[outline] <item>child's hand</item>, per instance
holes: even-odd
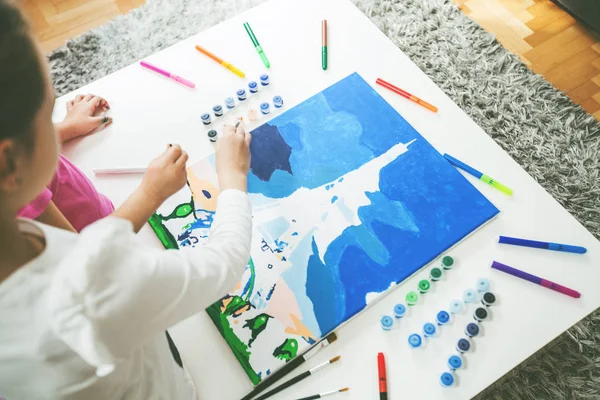
[[[216,153],[216,166],[220,189],[222,191],[229,189],[237,189],[243,191],[247,191],[247,177],[250,165],[250,152],[249,148],[251,140],[251,133],[246,133],[243,127],[234,128],[233,126],[225,126],[223,137],[218,139]]]
[[[79,95],[73,100],[67,102],[67,114],[64,120],[60,123],[56,125],[57,134],[62,142],[100,130],[112,123],[112,118],[103,115],[105,112],[110,109],[109,105],[102,97],[89,94],[87,95]]]
[[[186,163],[188,159],[187,153],[181,149],[180,145],[172,145],[163,154],[151,162],[146,171],[140,187],[144,192],[150,202],[154,203],[157,207],[162,204],[165,200],[182,188],[187,183]]]

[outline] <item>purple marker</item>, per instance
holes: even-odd
[[[509,266],[503,264],[493,260],[492,268],[520,278],[558,292],[574,298],[580,298],[581,294],[574,290],[542,278],[533,275]]]

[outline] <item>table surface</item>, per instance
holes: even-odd
[[[143,166],[165,149],[166,143],[179,143],[190,153],[191,159],[199,159],[214,151],[199,116],[265,71],[242,26],[249,20],[272,65],[270,70],[271,86],[258,97],[264,102],[277,93],[284,98],[286,110],[357,70],[372,86],[379,76],[439,107],[436,114],[379,87],[380,94],[439,151],[452,154],[511,187],[516,194],[511,198],[467,175],[474,185],[501,210],[499,216],[448,252],[457,259],[457,266],[425,296],[391,332],[383,332],[379,323],[380,316],[391,313],[392,307],[428,273],[425,269],[399,285],[390,294],[338,330],[338,340],[307,363],[310,367],[339,354],[341,361],[272,399],[296,398],[348,386],[350,391],[332,398],[378,399],[377,352],[387,354],[389,398],[464,399],[474,396],[600,305],[600,291],[596,290],[600,275],[600,243],[548,194],[348,0],[272,0],[151,56],[147,60],[197,83],[194,91],[143,69],[136,63],[57,100],[55,120],[64,116],[64,103],[78,93],[103,94],[110,102],[115,123],[103,132],[72,142],[64,151],[116,205],[120,204],[140,182],[140,176],[94,178],[93,168]],[[251,389],[251,383],[204,311],[170,330],[203,399],[238,399]],[[471,317],[472,309],[459,315],[422,349],[410,350],[406,342],[409,333],[420,332],[424,322],[431,321],[439,310],[445,309],[480,277],[488,277],[499,302],[491,308],[491,318],[483,323],[483,333],[474,340],[474,351],[465,355],[466,368],[457,372],[458,384],[452,388],[442,388],[438,379]],[[589,249],[584,256],[496,244],[498,234],[582,245]],[[489,268],[493,259],[581,291],[582,298],[574,299]],[[194,50],[195,44],[203,45],[247,73],[245,81]],[[321,70],[321,19],[329,21],[329,71]],[[151,246],[161,246],[147,225],[139,236]]]

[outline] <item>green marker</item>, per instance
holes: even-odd
[[[270,64],[262,48],[259,43],[250,26],[248,22],[245,22],[244,25],[245,28],[258,53],[266,68],[270,68]]]
[[[449,162],[456,167],[461,169],[500,191],[510,196],[514,195],[513,194],[513,190],[509,188],[500,183],[489,176],[482,173],[474,168],[471,167],[459,160],[447,154],[444,154],[444,158]]]
[[[454,259],[452,257],[448,256],[444,256],[442,259],[442,267],[446,270],[451,270],[454,263]]]
[[[412,291],[408,293],[407,294],[405,298],[405,299],[408,306],[415,306],[418,300],[418,296],[416,292]]]
[[[428,292],[430,288],[430,282],[427,280],[426,279],[419,281],[418,286],[418,287],[421,294],[424,294]]]
[[[430,277],[433,282],[439,281],[440,280],[442,275],[442,270],[439,268],[435,267],[431,269],[430,273]]]
[[[327,20],[323,20],[322,23],[322,68],[323,70],[327,70]]]

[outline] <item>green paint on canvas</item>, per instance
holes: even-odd
[[[298,343],[296,339],[292,338],[287,338],[283,343],[274,350],[273,355],[274,357],[287,362],[296,357],[298,349]]]

